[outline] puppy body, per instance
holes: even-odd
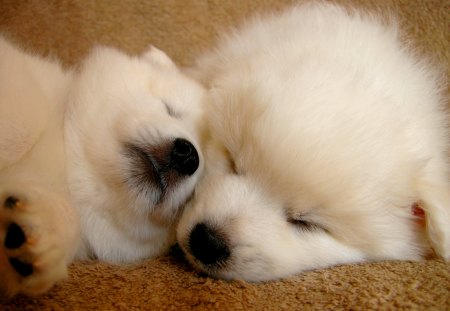
[[[0,250],[0,267],[1,289],[8,294],[18,293],[37,294],[45,291],[66,275],[67,265],[74,259],[96,258],[115,263],[131,262],[162,254],[175,240],[175,224],[182,206],[190,195],[203,168],[203,159],[199,149],[203,89],[199,84],[184,76],[164,53],[153,47],[140,56],[130,56],[111,48],[101,47],[95,48],[76,70],[63,70],[57,62],[26,54],[2,38],[0,42],[1,64],[1,117],[0,200],[0,236],[2,243]]]
[[[400,42],[395,25],[384,26],[374,18],[325,4],[308,4],[280,14],[257,19],[224,39],[215,51],[200,60],[196,73],[210,90],[212,101],[207,113],[211,130],[211,143],[206,149],[207,172],[190,207],[185,211],[178,229],[178,239],[188,258],[199,268],[215,276],[255,281],[279,278],[302,271],[343,263],[390,259],[417,260],[426,253],[428,239],[438,254],[448,259],[450,255],[450,206],[447,156],[448,144],[447,116],[443,111],[445,103],[440,91],[439,75],[415,58]],[[419,201],[426,212],[426,235],[416,221],[411,207]],[[222,165],[211,164],[219,159]]]

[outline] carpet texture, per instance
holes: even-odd
[[[342,266],[324,270],[309,272],[280,281],[255,284],[238,281],[228,282],[209,278],[196,272],[187,264],[179,250],[175,250],[166,256],[131,266],[117,266],[96,262],[76,262],[70,268],[70,277],[56,286],[47,294],[33,298],[18,296],[11,300],[0,300],[0,310],[240,310],[352,310],[389,309],[450,310],[450,264],[436,259],[431,259],[420,262],[389,262]],[[199,53],[213,44],[217,34],[257,11],[277,10],[295,2],[287,0],[113,0],[0,0],[0,32],[28,49],[59,58],[67,66],[76,65],[93,44],[100,43],[115,46],[132,53],[143,51],[150,43],[163,49],[180,65],[188,67]],[[418,54],[425,56],[440,66],[450,78],[450,3],[445,0],[335,0],[345,5],[363,8],[385,15],[396,14],[406,38],[410,38]]]

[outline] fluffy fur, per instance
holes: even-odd
[[[377,18],[323,3],[295,7],[286,12],[256,19],[223,39],[216,50],[200,59],[196,73],[209,89],[213,101],[207,109],[211,134],[209,145],[205,148],[206,172],[181,220],[177,233],[179,242],[190,261],[199,269],[220,278],[256,281],[275,279],[304,271],[340,264],[379,260],[418,260],[427,253],[429,241],[437,254],[448,260],[450,255],[450,205],[447,155],[449,138],[439,75],[423,62],[417,60],[401,41],[394,23],[380,22]],[[414,215],[415,203],[420,203],[425,212],[426,229]]]
[[[0,288],[8,294],[21,293],[34,294],[43,292],[66,275],[66,267],[73,259],[96,258],[116,263],[130,262],[162,254],[175,240],[175,224],[181,207],[191,194],[203,167],[203,159],[198,147],[202,113],[201,104],[204,92],[200,85],[182,74],[164,53],[153,47],[141,56],[129,56],[111,48],[97,47],[76,70],[63,70],[58,63],[22,52],[5,40],[0,39],[0,241]]]

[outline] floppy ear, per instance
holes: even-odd
[[[156,64],[163,67],[174,68],[176,67],[175,63],[171,60],[169,56],[161,50],[157,48],[152,45],[150,45],[147,50],[146,50],[142,56],[142,58],[154,64]]]
[[[428,237],[436,253],[446,260],[450,260],[450,193],[449,195],[450,185],[446,184],[424,184],[420,185],[422,206],[425,212],[426,217],[426,228]]]

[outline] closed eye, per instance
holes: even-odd
[[[169,116],[176,118],[180,118],[181,117],[180,113],[176,112],[166,101],[163,101],[163,103]]]
[[[288,222],[289,223],[304,231],[311,231],[318,230],[322,230],[322,228],[318,225],[315,223],[311,222],[307,220],[302,216],[295,216],[297,217],[288,216],[287,220]]]

